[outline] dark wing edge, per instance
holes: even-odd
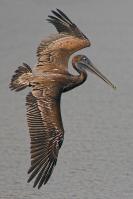
[[[64,14],[61,10],[57,9],[56,11],[52,10],[52,14],[53,12],[54,16],[49,15],[48,17],[50,17],[47,20],[48,22],[54,25],[59,33],[63,33],[76,36],[81,38],[88,39],[79,29],[66,15],[67,14]]]
[[[34,177],[35,179],[33,187],[36,187],[38,184],[38,189],[44,184],[46,184],[49,179],[56,164],[58,155],[59,148],[55,147],[54,139],[51,138],[47,132],[43,123],[43,119],[42,118],[41,113],[38,107],[37,98],[33,96],[31,92],[27,95],[26,99],[27,113],[27,120],[29,128],[30,135],[31,141],[31,166],[28,171],[28,174],[31,174],[27,182],[30,182]]]

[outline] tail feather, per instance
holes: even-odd
[[[9,87],[11,90],[20,91],[24,89],[28,86],[29,86],[29,81],[32,76],[32,71],[30,67],[30,66],[25,63],[23,63],[23,65],[18,67],[18,68],[15,72],[15,73],[12,77],[11,81],[9,85]]]

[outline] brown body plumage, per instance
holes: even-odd
[[[61,11],[57,9],[57,11],[52,11],[55,16],[50,16],[47,20],[55,26],[59,34],[52,36],[47,39],[42,41],[37,50],[38,62],[36,66],[33,70],[25,63],[17,69],[11,80],[10,87],[11,90],[19,91],[29,86],[33,90],[26,96],[27,118],[28,124],[31,141],[31,166],[28,172],[31,174],[28,180],[29,183],[35,176],[34,188],[37,184],[39,189],[42,185],[42,184],[46,184],[48,180],[52,173],[53,169],[56,164],[59,150],[63,142],[64,136],[64,131],[61,117],[60,108],[61,93],[68,91],[81,84],[86,80],[87,74],[85,70],[87,66],[81,64],[88,63],[88,59],[84,56],[76,56],[73,60],[73,65],[79,74],[80,75],[73,75],[68,72],[68,62],[70,55],[79,50],[86,47],[90,46],[90,41],[65,14]],[[111,84],[107,79],[103,81],[105,81],[109,84]],[[81,65],[77,65],[79,61]]]

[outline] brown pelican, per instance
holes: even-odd
[[[68,62],[70,55],[79,50],[90,46],[90,41],[80,30],[61,10],[57,9],[56,11],[52,11],[53,16],[48,16],[47,21],[54,25],[58,32],[58,34],[51,36],[47,39],[42,41],[39,46],[37,50],[38,63],[32,70],[27,64],[23,63],[23,65],[19,66],[12,78],[10,84],[10,89],[12,90],[19,91],[27,87],[31,87],[32,91],[27,95],[26,99],[27,115],[27,119],[31,141],[31,165],[28,171],[30,175],[28,182],[30,182],[34,177],[35,179],[33,187],[38,185],[38,189],[39,188],[48,181],[56,164],[59,151],[63,142],[64,136],[64,131],[61,117],[60,108],[60,102],[62,93],[70,90],[82,84],[86,80],[87,76],[87,70],[97,75],[109,85],[114,88],[116,88],[92,63],[87,57],[83,55],[79,55],[75,56],[72,60],[72,64],[74,68],[78,73],[78,75],[74,75],[69,73],[68,68]]]

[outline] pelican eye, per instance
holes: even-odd
[[[82,57],[81,60],[82,61],[86,63],[88,62],[88,58],[86,57]]]

